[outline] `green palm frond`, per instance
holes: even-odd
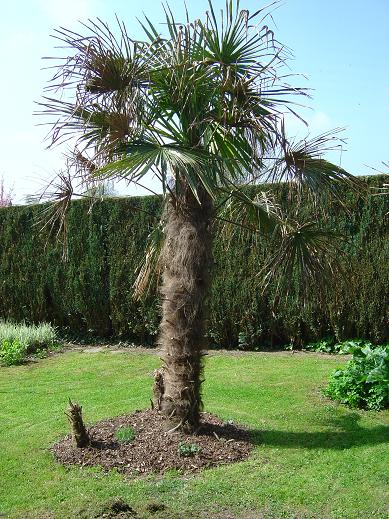
[[[221,125],[209,125],[207,138],[209,147],[215,155],[219,156],[223,161],[226,172],[229,176],[229,179],[239,183],[244,177],[244,172],[251,170],[256,161],[255,150],[250,141],[243,135],[237,132],[236,134],[226,131]]]
[[[258,233],[263,234],[270,234],[279,226],[283,224],[281,210],[271,193],[262,191],[250,197],[244,190],[234,188],[221,203],[219,209],[216,214],[216,218],[221,221],[220,230],[220,235],[227,239],[228,241],[244,239],[249,234],[256,236]]]
[[[212,3],[209,1],[209,10],[206,22],[199,22],[199,27],[206,43],[204,47],[203,55],[209,64],[213,64],[217,63],[227,67],[233,66],[237,74],[244,73],[249,66],[251,71],[262,68],[265,61],[265,56],[268,55],[270,43],[275,45],[274,34],[268,27],[264,25],[261,30],[249,31],[249,20],[250,16],[248,11],[240,8],[239,2],[226,2],[225,10],[221,12],[221,18],[218,22]],[[251,16],[251,21],[258,16],[262,12],[258,11]]]
[[[339,258],[343,255],[339,245],[342,240],[342,236],[331,231],[319,228],[315,222],[299,224],[295,222],[286,222],[282,229],[282,238],[277,252],[272,255],[265,266],[258,274],[260,285],[265,289],[272,280],[276,280],[276,287],[277,297],[287,297],[292,288],[293,279],[297,280],[299,295],[303,301],[310,301],[310,287],[314,286],[319,293],[324,294],[326,289],[341,273]]]
[[[161,144],[154,140],[148,141],[144,140],[128,144],[123,151],[123,158],[108,164],[93,172],[94,176],[102,178],[125,178],[129,181],[139,181],[148,173],[152,171],[158,175],[163,184],[164,190],[169,190],[167,183],[168,175],[173,176],[177,187],[180,181],[185,180],[199,202],[198,190],[201,185],[208,192],[211,197],[215,198],[220,188],[220,183],[223,179],[218,163],[218,157],[209,153],[204,150],[187,148],[174,144]]]
[[[132,143],[126,147],[126,153],[123,153],[123,157],[115,161],[109,163],[95,171],[94,176],[106,179],[109,178],[125,178],[130,181],[135,180],[139,180],[153,168],[160,156],[161,146],[153,142],[140,140]]]

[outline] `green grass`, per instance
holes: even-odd
[[[345,360],[311,354],[275,354],[211,355],[206,360],[204,398],[206,409],[228,419],[246,424],[253,429],[257,447],[248,461],[206,470],[197,475],[183,478],[176,472],[157,478],[126,479],[114,471],[106,474],[99,469],[65,468],[56,463],[49,451],[49,446],[68,432],[68,423],[64,414],[69,398],[82,404],[86,423],[148,407],[151,394],[151,373],[161,362],[153,353],[81,353],[76,351],[43,359],[37,363],[0,369],[0,513],[10,517],[72,517],[81,508],[120,496],[135,508],[144,506],[146,502],[163,502],[182,519],[187,512],[193,511],[193,517],[201,517],[201,510],[229,510],[237,514],[249,510],[266,518],[331,518],[335,519],[386,518],[388,513],[389,455],[389,412],[353,411],[322,398],[320,390],[326,383],[329,372]]]

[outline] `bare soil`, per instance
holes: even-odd
[[[260,512],[252,512],[248,511],[237,514],[226,510],[220,510],[216,512],[209,510],[198,510],[189,512],[179,511],[174,511],[170,508],[161,502],[147,502],[140,508],[136,509],[131,506],[121,498],[116,498],[99,505],[81,509],[77,511],[70,517],[80,519],[177,519],[265,519],[265,515]],[[54,516],[43,517],[38,519],[54,519]],[[298,519],[296,515],[292,517]],[[269,515],[267,519],[271,519]]]
[[[234,357],[253,356],[265,356],[269,355],[273,356],[290,357],[292,356],[326,358],[333,357],[341,361],[349,359],[351,355],[343,355],[302,350],[271,350],[251,351],[228,349],[210,349],[203,354],[206,356],[229,356]],[[162,349],[155,347],[146,347],[133,344],[122,343],[95,344],[89,344],[67,343],[63,345],[62,351],[79,351],[83,353],[99,353],[103,351],[108,351],[111,353],[124,353],[135,354],[146,353],[160,357],[162,353]]]
[[[106,470],[115,469],[124,474],[133,476],[154,473],[162,474],[170,469],[178,469],[185,473],[195,472],[203,468],[240,461],[247,458],[253,448],[248,430],[229,422],[225,423],[215,416],[207,413],[202,413],[200,426],[193,436],[179,431],[167,431],[166,419],[157,411],[151,410],[137,411],[130,415],[117,417],[99,422],[88,428],[92,444],[86,448],[76,448],[70,434],[53,446],[52,450],[57,461],[65,465],[100,466]],[[135,431],[135,438],[128,442],[120,442],[116,437],[117,429],[131,426]],[[185,457],[180,449],[180,442],[189,446],[195,444],[197,453]]]

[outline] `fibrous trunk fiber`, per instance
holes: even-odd
[[[201,193],[200,204],[195,198],[188,188],[178,200],[173,198],[168,201],[165,216],[165,242],[161,258],[162,270],[162,319],[159,342],[163,350],[164,371],[163,392],[160,402],[160,409],[169,419],[169,426],[180,428],[190,433],[197,427],[202,403],[201,399],[202,355],[205,345],[206,299],[209,287],[209,273],[212,255],[212,238],[210,226],[212,207],[211,200],[205,192]]]

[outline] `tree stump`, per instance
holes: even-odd
[[[84,448],[90,446],[90,438],[83,421],[82,414],[82,407],[77,403],[72,403],[69,398],[69,407],[65,413],[68,418],[72,428],[73,437],[76,445],[79,448]]]

